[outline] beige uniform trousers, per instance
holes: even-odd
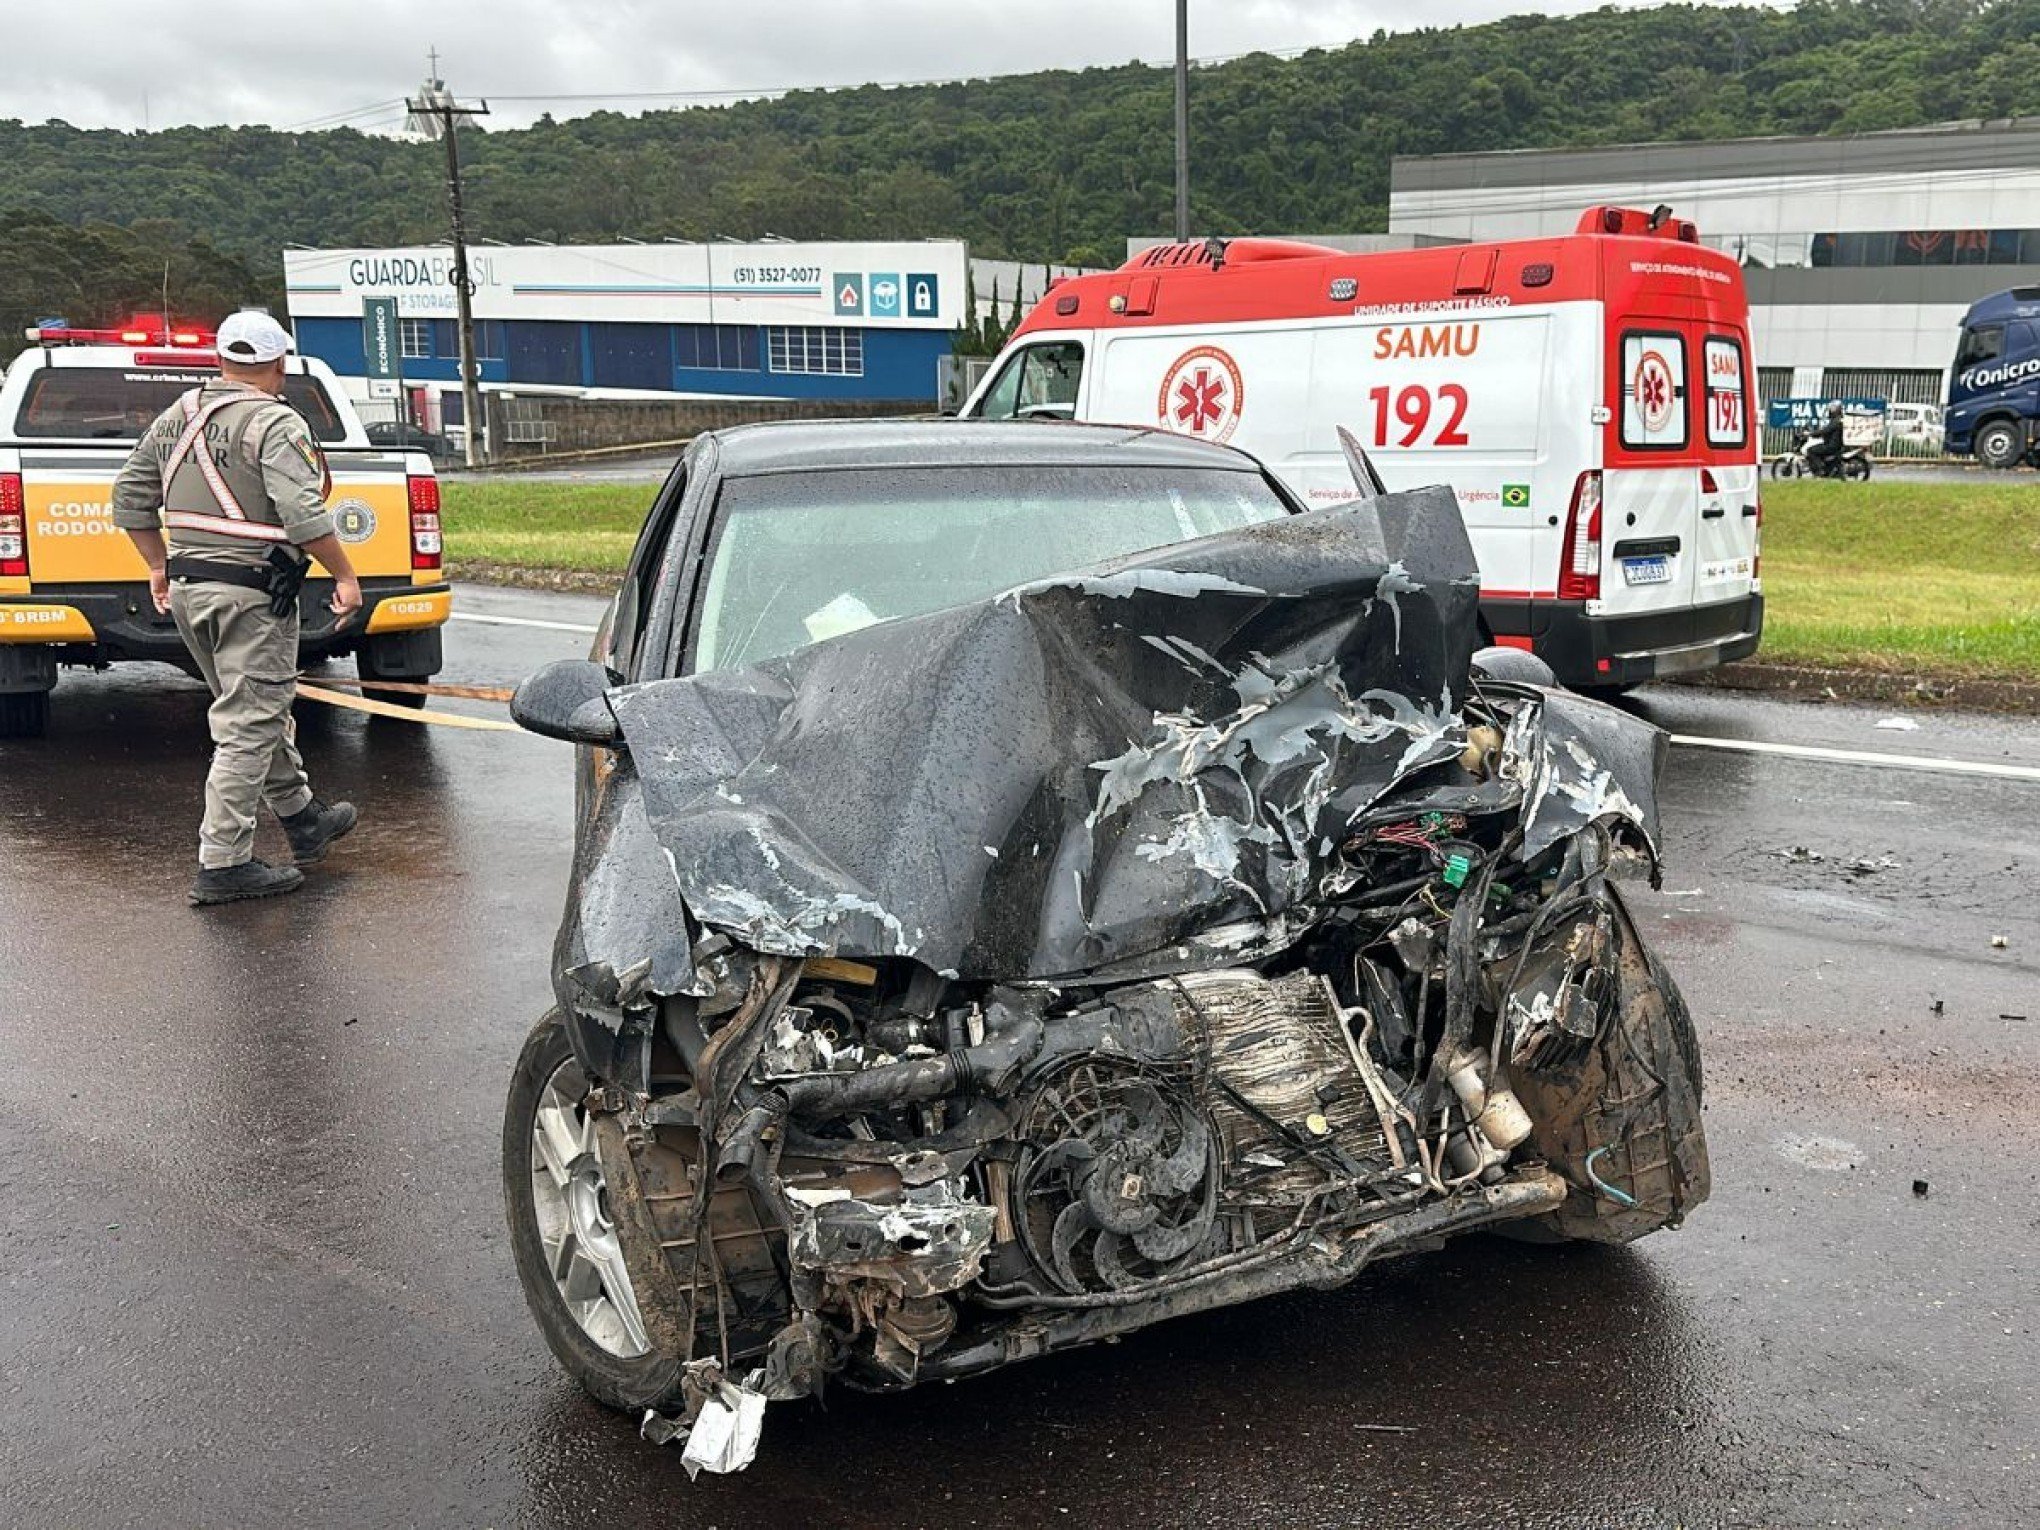
[[[206,783],[206,804],[198,845],[201,867],[229,868],[252,859],[257,810],[264,800],[281,817],[300,811],[314,799],[295,741],[291,708],[295,700],[299,622],[297,612],[281,619],[270,613],[268,596],[260,591],[216,583],[173,581],[171,596],[172,614],[184,642],[215,697],[207,715],[214,751]]]

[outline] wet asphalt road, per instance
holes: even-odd
[[[1621,1251],[1531,1248],[1483,1238],[1375,1271],[1344,1292],[1274,1299],[948,1388],[774,1409],[752,1471],[697,1483],[557,1372],[522,1306],[501,1221],[497,1114],[520,1036],[547,1003],[546,963],[569,846],[568,750],[524,735],[454,732],[300,705],[302,741],[321,791],[361,803],[365,823],[294,898],[200,914],[184,907],[203,762],[202,692],[164,669],[65,679],[46,741],[0,745],[0,1519],[8,1525],[744,1525],[1991,1526],[2029,1523],[2040,1474],[2040,1278],[2040,785],[1677,749],[1667,790],[1668,878],[1641,906],[1694,1004],[1707,1052],[1715,1196],[1683,1229]],[[2040,726],[1925,713],[1916,733],[1875,729],[1882,712],[1656,691],[1641,706],[1675,730],[2040,765]],[[574,632],[463,622],[450,629],[448,679],[498,685],[586,645]],[[572,625],[592,621],[593,602],[475,590],[460,609]]]

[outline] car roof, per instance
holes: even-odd
[[[1145,466],[1259,472],[1259,464],[1243,452],[1154,429],[1061,422],[1000,422],[927,419],[852,419],[772,422],[740,426],[712,432],[719,450],[718,471],[726,477],[847,468],[1052,465],[1057,466]]]

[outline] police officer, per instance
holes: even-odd
[[[335,579],[330,608],[342,622],[361,608],[361,587],[325,504],[332,482],[306,421],[282,399],[291,336],[266,312],[242,311],[227,317],[217,332],[221,376],[187,392],[149,427],[114,482],[113,514],[147,563],[155,610],[170,615],[214,698],[207,717],[215,749],[207,778],[197,875],[188,898],[198,906],[291,892],[304,880],[298,867],[319,860],[358,820],[351,803],[321,804],[307,780],[292,722],[299,631],[298,594],[310,556]],[[273,867],[252,855],[257,809],[265,800],[283,823],[297,866]]]

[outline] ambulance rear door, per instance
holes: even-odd
[[[1695,599],[1703,427],[1692,381],[1698,371],[1699,327],[1686,319],[1631,313],[1611,318],[1609,329],[1611,406],[1610,436],[1602,489],[1599,616],[1624,617],[1689,608]]]
[[[1696,605],[1746,600],[1754,589],[1759,529],[1759,474],[1751,415],[1753,398],[1746,338],[1739,328],[1725,324],[1701,326],[1698,388],[1706,461],[1699,476],[1694,595]]]

